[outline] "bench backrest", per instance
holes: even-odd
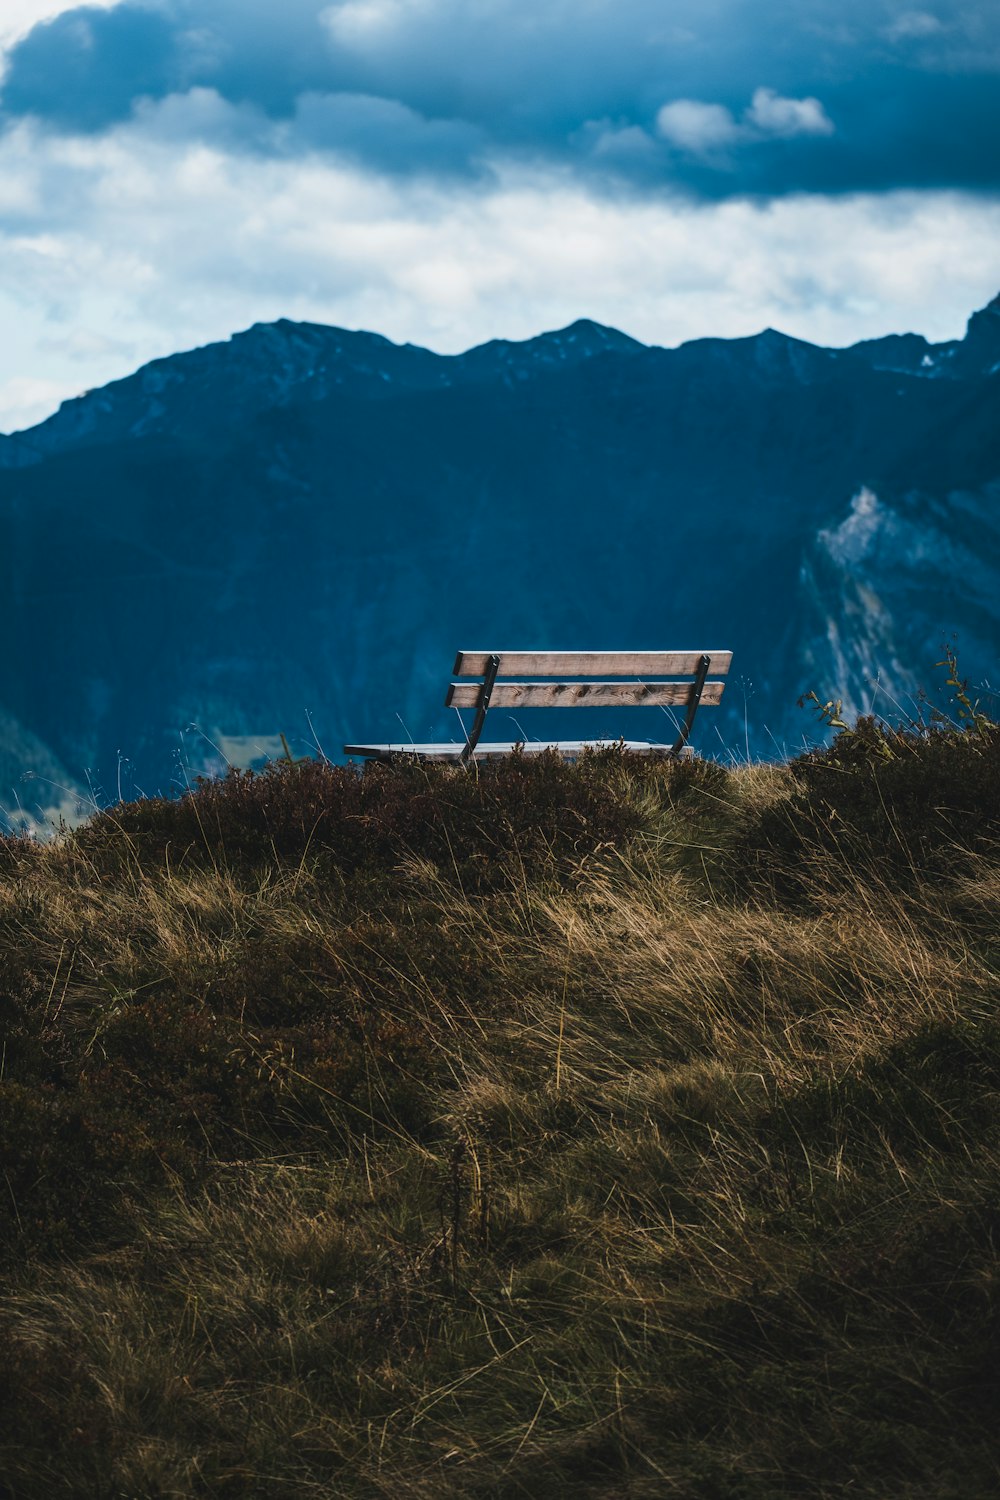
[[[475,749],[489,707],[523,708],[538,707],[670,706],[687,708],[686,721],[672,750],[678,754],[686,742],[699,704],[719,705],[732,657],[731,651],[625,652],[586,652],[458,651],[453,672],[454,677],[481,679],[475,682],[451,682],[445,706],[476,709],[476,719],[469,736],[469,754]],[[511,678],[547,679],[542,681],[502,680]]]

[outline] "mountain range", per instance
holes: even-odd
[[[523,342],[496,341],[451,357],[363,332],[283,320],[165,359],[71,401],[31,430],[0,437],[0,615],[7,648],[0,677],[0,800],[14,816],[137,792],[171,791],[196,774],[280,751],[283,734],[295,755],[365,739],[462,738],[454,713],[442,706],[455,649],[727,648],[736,654],[723,706],[700,714],[694,742],[705,754],[777,757],[819,731],[796,701],[808,690],[855,711],[910,712],[923,689],[940,699],[942,643],[956,640],[961,670],[995,711],[1000,613],[1000,296],[970,319],[964,339],[934,344],[913,333],[827,350],[769,330],[753,337],[654,348],[588,320]],[[671,731],[660,710],[529,715],[523,725],[497,710],[486,736],[665,738]]]

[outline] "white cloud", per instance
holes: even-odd
[[[84,366],[92,365],[96,361],[108,358],[133,358],[135,350],[126,339],[114,339],[92,328],[76,327],[63,334],[43,339],[40,345],[42,349],[66,356]]]
[[[0,431],[11,432],[31,426],[48,416],[68,393],[63,381],[41,379],[28,376],[14,376],[0,382]]]
[[[666,104],[657,112],[656,123],[659,134],[672,144],[695,154],[705,154],[734,143],[741,138],[743,132],[728,109],[722,105],[684,99],[679,99]]]
[[[724,105],[684,99],[668,102],[657,111],[656,124],[659,135],[673,145],[695,156],[709,157],[728,147],[758,143],[767,139],[831,135],[835,130],[820,101],[815,97],[795,98],[781,96],[772,88],[760,87],[754,91],[751,103],[738,121]]]
[[[942,22],[933,14],[921,11],[906,11],[897,16],[884,30],[884,34],[891,40],[919,39],[937,34],[944,30]]]
[[[40,22],[50,20],[64,11],[77,8],[81,0],[2,0],[0,7],[0,55]],[[121,0],[86,0],[87,5],[106,9],[118,4]]]
[[[780,96],[772,88],[760,87],[754,93],[751,105],[745,116],[749,124],[767,136],[792,137],[802,135],[828,135],[833,133],[834,127],[819,100],[813,97],[798,99]]]
[[[647,159],[655,149],[655,143],[648,133],[639,126],[621,126],[598,122],[595,127],[593,121],[587,128],[592,140],[591,150],[594,156],[612,162],[626,162]]]
[[[402,0],[346,0],[346,3],[330,6],[321,13],[321,18],[334,41],[345,45],[363,47],[377,42],[396,29],[408,18],[408,11]],[[414,8],[411,3],[409,10],[410,15]]]
[[[1000,289],[1000,203],[954,193],[784,198],[764,207],[736,199],[711,205],[599,195],[565,174],[499,168],[490,185],[459,192],[428,182],[388,182],[318,156],[290,161],[234,155],[195,142],[153,139],[134,126],[99,139],[67,141],[25,128],[0,139],[0,180],[9,186],[7,212],[0,211],[0,255],[5,271],[0,295],[0,432],[44,416],[61,398],[129,373],[142,362],[281,316],[366,328],[451,353],[496,336],[523,338],[588,315],[648,342],[671,345],[691,337],[746,335],[769,325],[830,345],[909,328],[940,339],[960,334],[967,316]]]

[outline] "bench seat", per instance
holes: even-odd
[[[517,751],[526,755],[538,754],[553,749],[567,760],[579,757],[584,751],[619,748],[634,754],[649,755],[664,755],[670,752],[670,746],[647,741],[608,740],[541,742],[481,742],[475,747],[471,759],[478,760],[502,757]],[[407,743],[356,745],[346,745],[343,750],[347,756],[388,761],[408,756],[428,761],[457,762],[462,760],[467,747],[459,742],[413,744]]]

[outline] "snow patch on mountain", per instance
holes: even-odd
[[[887,523],[887,516],[874,492],[864,485],[851,500],[850,513],[835,529],[819,531],[819,541],[833,559],[844,565],[858,562],[871,551],[879,530]]]

